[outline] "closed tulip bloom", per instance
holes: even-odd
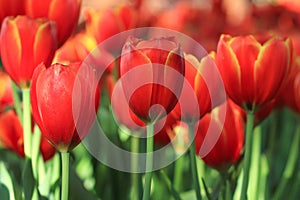
[[[202,158],[207,165],[220,170],[225,170],[231,165],[237,162],[241,154],[243,148],[244,138],[244,121],[240,109],[238,109],[229,101],[213,109],[211,113],[209,113],[202,118],[199,122],[198,129],[195,138],[196,152],[200,153],[199,152],[202,145],[204,141],[204,139],[210,141],[210,140],[214,141],[214,139],[210,139],[208,138],[219,137],[217,141],[214,145],[209,153]],[[226,112],[224,126],[220,121],[224,112],[226,108]],[[209,125],[212,131],[208,132]]]
[[[211,111],[215,107],[219,105],[225,101],[226,94],[224,90],[222,81],[215,63],[215,52],[211,52],[209,55],[205,56],[200,60],[191,54],[185,55],[185,76],[186,80],[184,83],[181,96],[180,97],[180,104],[178,103],[173,113],[180,119],[186,122],[193,122],[197,121],[207,113]]]
[[[54,23],[43,19],[34,20],[26,16],[18,16],[16,17],[6,17],[3,23],[0,36],[1,50],[1,57],[3,65],[6,71],[15,83],[22,88],[29,88],[34,69],[43,61],[47,67],[50,65],[57,47],[56,28]]]
[[[5,73],[1,71],[0,72],[0,112],[5,109],[5,107],[13,105],[14,101],[13,103],[12,85],[10,77]]]
[[[86,71],[85,75],[78,73],[80,69],[80,63],[75,63],[67,66],[60,64],[55,64],[46,69],[46,66],[42,64],[37,68],[33,76],[33,80],[31,88],[31,94],[32,110],[34,118],[41,130],[43,135],[61,152],[67,152],[76,147],[89,131],[95,117],[96,109],[99,102],[99,90],[96,89],[97,85],[93,70]]]
[[[181,91],[184,78],[184,58],[180,47],[174,40],[174,38],[162,38],[144,41],[133,38],[129,38],[123,48],[121,57],[120,66],[121,81],[125,96],[131,110],[142,120],[147,123],[149,122],[153,122],[167,115],[174,108],[178,101]]]
[[[69,0],[65,1],[57,0],[25,0],[26,15],[27,15],[35,19],[38,18],[46,18],[52,21],[56,22],[58,33],[57,35],[58,39],[58,45],[60,46],[70,37],[74,30],[77,25],[81,6],[82,0]]]
[[[219,41],[217,49],[217,64],[221,74],[228,96],[237,104],[247,110],[254,111],[269,102],[276,97],[277,93],[285,79],[289,71],[290,64],[292,47],[291,40],[289,39],[284,40],[276,38],[271,38],[261,45],[252,35],[244,36],[232,37],[228,35],[222,35]]]
[[[22,157],[25,157],[24,153],[24,149],[23,130],[22,125],[17,115],[16,114],[13,110],[9,110],[0,114],[0,142],[3,147],[11,150],[15,152]],[[44,161],[46,161],[52,158],[55,154],[56,150],[48,141],[45,137],[41,137],[40,150],[43,157]]]
[[[276,99],[276,105],[280,107],[283,106],[287,106],[293,110],[297,112],[299,112],[300,111],[297,105],[297,100],[295,96],[295,86],[296,88],[295,81],[296,77],[300,74],[300,57],[298,57],[294,60],[290,78],[288,79],[286,84],[285,85],[280,91],[277,98]]]
[[[86,28],[87,32],[95,37],[98,43],[100,43],[110,37],[123,31],[131,29],[135,27],[137,19],[136,18],[136,14],[135,10],[131,7],[127,5],[122,5],[113,9],[109,9],[101,10],[97,11],[91,8],[85,10]]]

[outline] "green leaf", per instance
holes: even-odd
[[[23,180],[24,194],[25,200],[31,200],[32,198],[33,193],[36,182],[33,175],[32,168],[31,160],[30,159],[26,159],[25,163],[25,167],[23,173]]]
[[[1,199],[4,200],[9,200],[10,199],[9,190],[8,189],[4,184],[0,183],[0,189]]]

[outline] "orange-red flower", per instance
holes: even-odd
[[[7,106],[13,105],[13,98],[11,80],[9,76],[5,73],[1,71],[0,72],[0,113]]]
[[[226,95],[223,86],[221,78],[218,72],[218,69],[215,63],[215,53],[213,52],[199,60],[194,56],[190,54],[185,55],[185,76],[186,80],[184,83],[181,96],[180,97],[180,104],[178,103],[173,113],[179,118],[184,121],[189,122],[193,121],[193,122],[197,121],[207,113],[211,111],[215,107],[219,105],[225,101],[225,97]]]
[[[47,18],[52,21],[56,22],[58,31],[57,38],[58,36],[58,43],[60,47],[63,44],[73,32],[78,22],[81,5],[82,0],[69,0],[65,1],[51,0],[25,0],[26,15],[27,15],[33,18]]]
[[[300,74],[300,57],[296,57],[298,58],[295,58],[293,67],[292,68],[291,75],[282,89],[281,89],[279,94],[277,98],[276,97],[276,102],[277,106],[283,106],[283,105],[287,106],[293,110],[296,111],[300,111],[297,105],[297,100],[295,96],[295,89],[296,85],[295,84],[295,80],[298,74]]]
[[[113,9],[108,9],[96,11],[95,10],[90,8],[85,11],[86,24],[86,28],[88,32],[89,33],[95,37],[98,43],[100,43],[106,39],[110,37],[123,31],[128,30],[135,27],[136,21],[136,15],[135,10],[131,7],[127,5],[122,5]]]
[[[23,129],[21,123],[18,117],[14,111],[13,110],[9,110],[0,114],[0,141],[3,147],[12,150],[22,157],[24,157],[24,148]],[[56,151],[54,147],[49,143],[45,137],[41,138],[40,148],[44,161],[51,159],[54,155]]]
[[[98,84],[95,78],[94,70],[87,68],[79,63],[75,63],[68,66],[59,64],[55,64],[46,69],[45,65],[41,64],[35,71],[32,82],[31,91],[32,112],[35,120],[44,135],[59,151],[64,152],[70,151],[79,144],[81,140],[88,132],[95,118],[96,112],[95,107],[98,108],[99,96]],[[80,67],[84,67],[84,72],[81,72],[82,68]]]
[[[154,121],[168,114],[175,106],[178,101],[181,91],[184,78],[184,58],[180,47],[174,40],[174,38],[163,38],[144,41],[133,38],[129,38],[124,46],[122,51],[120,69],[121,77],[121,81],[125,96],[132,111],[142,120],[146,122]]]
[[[199,122],[198,129],[195,138],[196,152],[200,153],[199,152],[201,148],[205,138],[206,141],[214,141],[213,137],[219,137],[217,141],[213,146],[209,153],[202,158],[206,164],[212,167],[216,168],[220,170],[225,170],[229,166],[234,163],[240,158],[241,152],[243,148],[244,138],[244,121],[240,110],[235,107],[228,101],[220,106],[215,108],[212,112],[204,116]],[[224,127],[221,122],[225,112],[226,112],[225,116]],[[208,132],[209,128],[212,131]]]
[[[0,38],[1,47],[1,57],[3,65],[6,71],[12,79],[19,87],[24,88],[29,87],[34,69],[43,61],[48,66],[50,65],[57,47],[56,30],[55,24],[44,19],[34,20],[26,16],[18,16],[16,17],[8,17],[3,21]]]
[[[283,40],[276,38],[271,38],[261,45],[252,35],[246,36],[232,37],[228,35],[222,35],[219,41],[217,51],[217,62],[228,96],[237,104],[247,110],[255,110],[269,102],[276,97],[277,93],[285,79],[290,67],[292,45],[290,39]]]

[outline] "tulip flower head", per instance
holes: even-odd
[[[215,62],[215,52],[211,52],[210,54],[205,56],[199,61],[196,57],[191,54],[185,55],[185,76],[186,80],[183,86],[180,102],[175,108],[173,113],[180,119],[186,122],[196,122],[207,113],[211,111],[215,107],[219,105],[225,101],[226,96],[223,84]]]
[[[9,110],[0,114],[0,141],[3,147],[11,150],[17,153],[20,157],[25,157],[24,151],[24,147],[23,128],[21,123],[18,117],[14,111],[15,110]],[[40,148],[41,154],[44,160],[45,161],[46,161],[52,158],[55,154],[56,150],[48,141],[45,137],[41,138]]]
[[[179,45],[176,43],[174,38],[162,38],[145,41],[130,37],[127,41],[122,50],[120,65],[121,81],[125,96],[128,102],[130,109],[142,120],[147,123],[155,121],[171,112],[177,103],[180,95],[183,83],[185,66],[183,54]]]
[[[31,88],[31,98],[33,115],[36,122],[40,128],[44,136],[61,152],[68,152],[78,145],[88,132],[94,119],[95,107],[97,107],[99,102],[99,90],[97,90],[95,84],[91,82],[96,79],[93,75],[93,70],[87,72],[84,76],[78,73],[78,71],[81,65],[78,62],[67,66],[60,64],[55,64],[46,69],[45,65],[41,64],[35,71]],[[79,99],[77,102],[74,98]],[[93,102],[95,106],[91,106]],[[80,127],[77,126],[81,123]]]
[[[70,36],[74,30],[77,24],[79,16],[82,0],[69,0],[65,1],[51,0],[25,0],[26,15],[27,15],[35,19],[38,18],[46,18],[50,20],[55,22],[57,26],[57,33],[58,45],[61,46]]]
[[[252,35],[244,36],[232,37],[228,35],[222,35],[219,41],[217,49],[217,64],[221,74],[228,96],[237,104],[246,110],[255,111],[276,97],[277,93],[285,79],[290,67],[292,43],[290,39],[284,40],[276,38],[271,38],[261,45]]]
[[[199,124],[195,139],[196,151],[199,153],[204,141],[204,139],[208,141],[213,141],[214,140],[209,138],[217,137],[221,131],[221,133],[217,141],[214,145],[209,153],[202,158],[206,164],[217,169],[222,170],[227,169],[230,165],[235,163],[239,158],[241,154],[243,148],[244,138],[244,121],[242,115],[241,110],[236,108],[231,101],[228,101],[217,107],[211,112],[204,116],[199,122]],[[226,112],[224,126],[220,122],[220,117],[226,108]],[[209,125],[212,131],[208,132]],[[207,134],[211,134],[208,137]]]
[[[57,47],[56,31],[56,27],[54,23],[43,19],[34,20],[26,16],[18,16],[16,17],[8,17],[3,21],[0,38],[1,47],[1,57],[3,65],[6,71],[15,83],[21,88],[29,88],[34,69],[43,61],[47,67],[50,65]]]

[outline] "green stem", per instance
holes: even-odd
[[[26,157],[30,159],[31,159],[31,150],[32,144],[31,146],[32,141],[31,126],[32,128],[31,117],[31,113],[30,94],[30,89],[28,88],[24,88],[26,89],[22,89],[23,105],[24,109],[23,110],[23,120],[24,138],[24,152]]]
[[[22,111],[21,106],[20,98],[18,93],[19,89],[17,85],[12,81],[12,89],[14,102],[14,106],[17,114],[20,120],[22,125],[23,125],[22,117],[23,115]]]
[[[252,160],[250,173],[252,174],[250,178],[250,182],[254,184],[252,184],[252,187],[253,185],[251,194],[253,194],[253,199],[259,199],[259,189],[262,187],[260,186],[261,180],[261,139],[262,135],[261,132],[261,128],[262,127],[258,126],[254,129],[253,136],[252,155]]]
[[[190,147],[189,148],[190,162],[192,174],[194,187],[196,194],[197,200],[201,200],[202,199],[199,182],[197,168],[196,160],[196,156],[197,156],[195,151],[194,134],[194,123],[188,123],[189,135],[191,143]]]
[[[134,136],[132,136],[131,139],[131,150],[133,154],[132,153],[131,162],[132,171],[131,174],[132,185],[131,194],[131,199],[134,200],[138,200],[140,196],[140,192],[139,187],[140,189],[139,182],[139,173],[137,173],[138,167],[138,158],[136,153],[140,152],[139,151],[139,138]]]
[[[173,186],[169,178],[166,173],[162,170],[160,170],[160,175],[167,186],[172,194],[172,196],[173,196],[175,200],[181,200],[181,198],[178,193]]]
[[[242,186],[240,199],[243,200],[247,199],[247,192],[248,188],[249,176],[251,161],[252,142],[253,138],[254,119],[254,113],[250,111],[247,111],[247,115],[246,134],[245,146],[244,159],[244,166]]]
[[[147,151],[146,160],[146,167],[145,184],[143,194],[143,200],[147,200],[150,199],[151,182],[152,178],[153,159],[153,154],[154,136],[153,138],[154,130],[154,125],[155,124],[151,123],[147,125],[147,136],[146,153]]]
[[[294,174],[295,167],[296,167],[299,150],[300,132],[300,125],[298,125],[297,130],[294,136],[290,150],[288,159],[286,163],[285,170],[284,168],[283,174],[281,178],[280,183],[274,195],[274,200],[278,200],[283,198],[283,196],[284,190],[285,190],[289,180]]]
[[[182,190],[181,189],[182,183],[182,176],[183,168],[185,163],[183,162],[185,162],[184,155],[182,155],[176,160],[175,164],[174,175],[174,188],[178,191]]]
[[[68,195],[69,179],[69,153],[67,152],[61,152],[62,166],[62,181],[61,196],[61,200],[68,200]]]

